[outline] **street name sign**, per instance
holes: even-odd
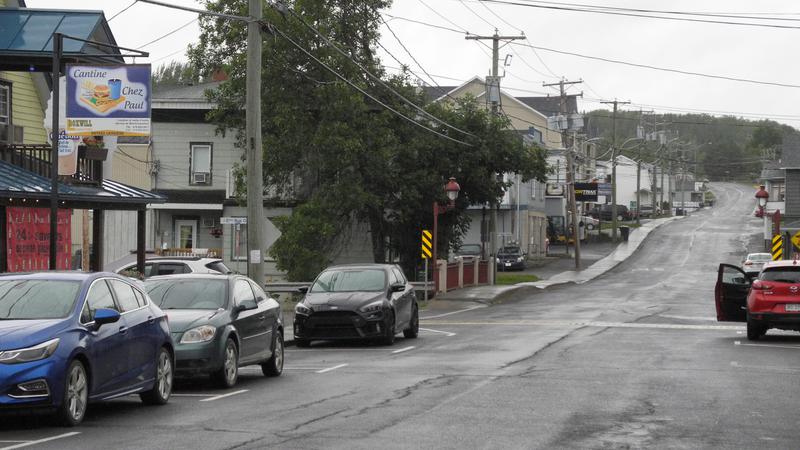
[[[247,217],[221,217],[220,220],[220,224],[226,225],[227,224],[232,225],[236,225],[247,224]]]

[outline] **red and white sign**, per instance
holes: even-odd
[[[14,272],[49,270],[49,264],[50,210],[45,208],[7,207],[7,224],[8,272]],[[71,210],[58,209],[57,269],[68,270],[71,266]]]

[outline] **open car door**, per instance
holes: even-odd
[[[719,321],[746,322],[746,303],[751,284],[750,278],[739,267],[727,264],[719,264],[718,276],[715,288],[715,300],[717,319]]]

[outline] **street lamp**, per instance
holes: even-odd
[[[446,212],[455,208],[455,203],[460,191],[460,186],[454,177],[450,177],[444,188],[449,202],[447,205],[440,205],[436,200],[433,204],[433,246],[434,278],[434,289],[437,293],[439,280],[438,273],[437,246],[438,226],[438,216]]]
[[[757,200],[759,209],[756,213],[756,217],[765,217],[765,208],[767,204],[769,198],[769,194],[766,190],[764,185],[761,185],[758,191],[756,192],[755,197]]]

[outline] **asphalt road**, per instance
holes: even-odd
[[[752,188],[740,185],[716,184],[717,206],[655,229],[636,254],[604,276],[585,284],[522,292],[501,305],[426,313],[419,339],[399,339],[392,348],[373,345],[316,345],[309,349],[287,349],[285,375],[276,379],[263,378],[256,369],[244,369],[238,387],[222,392],[201,383],[182,383],[167,407],[143,407],[135,397],[92,406],[83,426],[73,429],[51,427],[46,420],[29,417],[5,418],[0,422],[0,448],[55,437],[39,448],[135,448],[140,449],[303,448],[796,448],[800,419],[797,404],[800,363],[800,334],[771,331],[764,340],[751,345],[739,324],[716,323],[712,295],[719,262],[738,263],[761,223],[752,216]]]

